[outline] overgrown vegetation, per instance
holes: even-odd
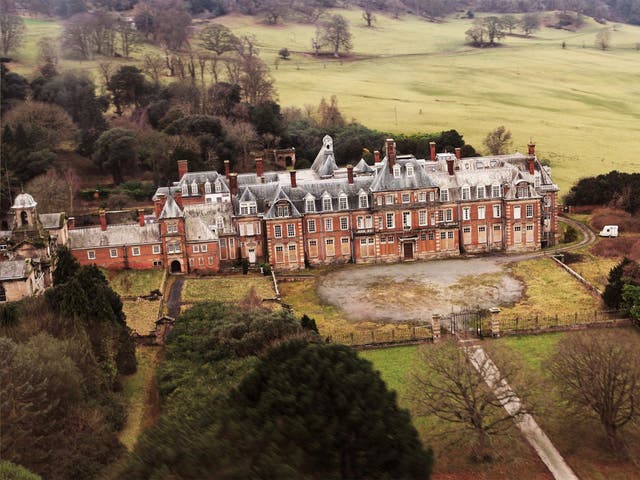
[[[165,477],[168,472],[185,478],[200,478],[214,474],[218,478],[303,478],[320,473],[323,478],[429,478],[430,456],[422,448],[405,412],[396,407],[394,394],[390,393],[368,363],[358,359],[347,347],[323,345],[312,330],[302,328],[298,320],[286,311],[271,312],[255,307],[243,308],[217,303],[195,305],[181,316],[169,337],[165,359],[160,368],[158,378],[164,412],[157,425],[143,434],[124,476],[131,478]]]
[[[640,174],[636,173],[624,173],[613,170],[609,173],[581,179],[577,184],[573,186],[567,195],[565,201],[566,205],[573,205],[578,206],[587,205],[610,206],[616,208],[620,208],[630,213],[635,213],[640,207]]]
[[[3,400],[0,406],[0,421],[2,425],[2,458],[18,463],[49,479],[72,479],[93,477],[123,451],[116,435],[126,420],[126,413],[113,394],[120,387],[119,375],[134,373],[136,368],[133,340],[125,323],[121,301],[96,267],[79,267],[72,258],[62,256],[57,260],[60,267],[55,286],[47,291],[45,295],[2,306],[0,316],[0,375],[3,379]]]

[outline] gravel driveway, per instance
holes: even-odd
[[[416,320],[429,320],[433,313],[444,314],[465,309],[487,308],[517,302],[523,294],[524,285],[510,274],[504,257],[487,257],[483,258],[443,260],[387,265],[351,266],[328,274],[321,278],[318,284],[318,292],[322,300],[341,309],[350,320],[389,322]]]

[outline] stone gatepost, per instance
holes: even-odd
[[[433,340],[434,344],[440,340],[441,330],[441,318],[440,314],[433,314],[432,316],[431,325],[432,323]]]

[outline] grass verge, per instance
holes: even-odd
[[[162,282],[164,277],[164,270],[153,269],[155,270],[102,270],[109,282],[112,288],[122,297],[135,297],[149,294],[150,290],[161,289]]]
[[[244,298],[249,292],[252,286],[260,299],[273,298],[275,295],[271,278],[260,275],[233,275],[231,276],[226,276],[202,278],[189,278],[185,280],[182,296],[182,301],[188,303],[192,303],[208,301],[236,302]]]

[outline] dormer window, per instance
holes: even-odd
[[[281,204],[277,205],[276,212],[276,216],[279,217],[288,217],[290,214],[289,204]]]
[[[529,187],[526,183],[518,187],[517,192],[517,198],[525,198],[529,197]]]
[[[413,177],[414,175],[414,169],[413,165],[408,165],[406,171],[407,177]]]
[[[347,210],[348,208],[348,199],[346,195],[345,194],[341,194],[339,198],[339,210]]]
[[[240,214],[243,215],[253,214],[257,214],[257,205],[255,201],[250,201],[246,202],[240,202]]]
[[[323,196],[322,200],[323,210],[326,211],[331,211],[332,209],[332,201],[331,197],[327,196]]]
[[[393,174],[394,178],[400,178],[400,174],[401,170],[399,164],[398,166],[397,164],[393,166]]]
[[[199,193],[198,189],[198,185],[196,181],[194,180],[191,184],[191,193],[192,195],[196,195]]]
[[[182,196],[188,196],[189,194],[188,184],[184,183],[183,184],[181,188],[182,192]]]
[[[470,200],[471,196],[471,190],[469,186],[463,186],[461,189],[461,199],[464,200]]]
[[[368,208],[368,198],[367,194],[363,192],[359,196],[359,207],[362,208]]]
[[[541,181],[540,176],[538,172],[536,172],[536,174],[534,176],[534,187],[539,188],[541,184]]]
[[[224,219],[221,217],[217,217],[216,222],[216,228],[218,232],[223,232],[224,230]]]
[[[440,200],[441,202],[445,202],[449,201],[449,193],[448,189],[441,189],[440,192]]]
[[[220,181],[218,180],[217,179],[214,185],[215,192],[218,193],[222,191],[222,186]]]
[[[313,197],[310,197],[305,200],[305,210],[307,213],[314,212],[315,212],[315,201]]]
[[[211,184],[208,179],[204,185],[206,195],[211,193]]]
[[[492,185],[491,189],[492,193],[492,198],[497,198],[501,197],[501,189],[500,185]]]
[[[477,186],[476,189],[476,195],[478,199],[484,199],[485,197],[485,187],[483,186]]]

